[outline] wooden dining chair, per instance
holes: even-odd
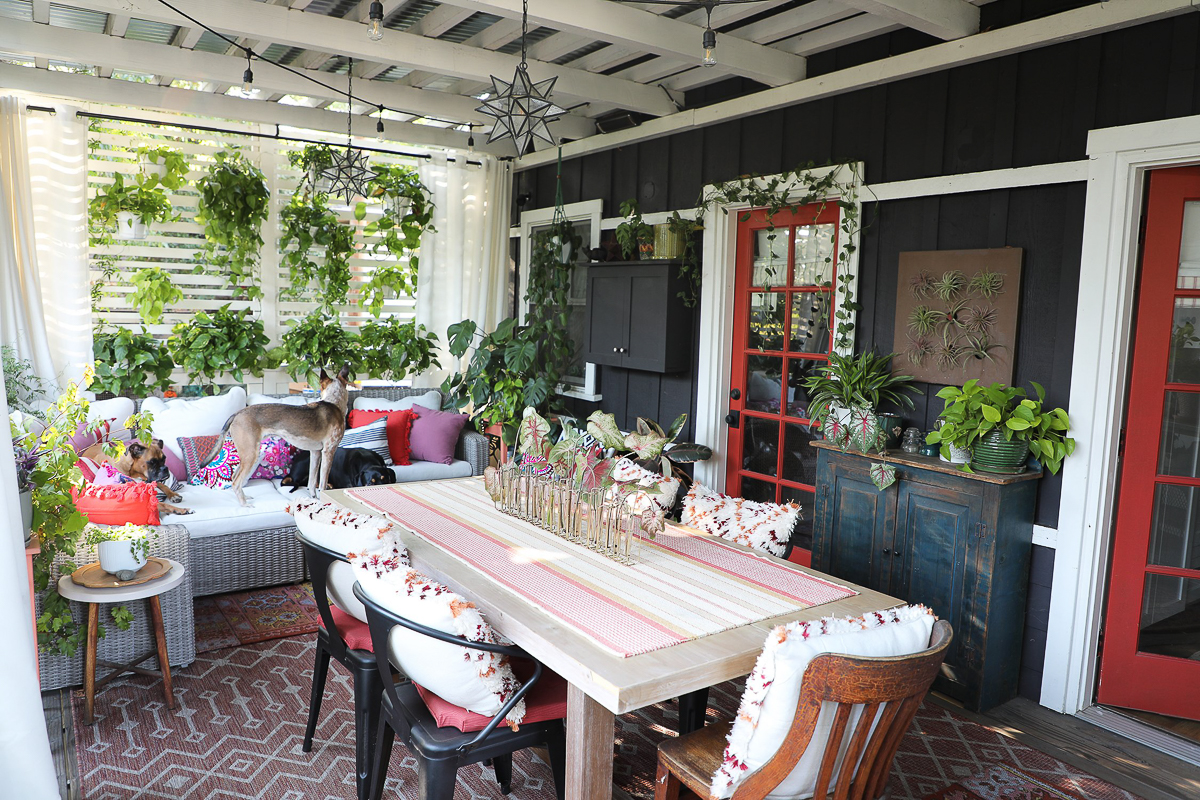
[[[823,748],[813,800],[877,800],[883,795],[897,749],[922,701],[939,672],[952,636],[951,626],[944,620],[935,623],[928,649],[912,655],[893,657],[859,657],[825,653],[812,659],[804,674],[793,723],[781,746],[767,762],[737,783],[730,800],[762,800],[789,776],[809,747]],[[721,763],[731,723],[711,725],[684,736],[665,741],[659,745],[655,800],[677,800],[682,797],[710,798],[711,781]],[[814,738],[823,703],[837,703],[830,734],[823,741]],[[864,707],[853,727],[849,723],[854,707]]]
[[[312,583],[314,598],[322,624],[318,631],[308,717],[302,750],[310,753],[319,715],[331,658],[344,665],[353,677],[354,695],[356,786],[358,800],[367,800],[369,796],[369,771],[375,746],[382,689],[367,625],[329,603],[329,571],[337,565],[349,571],[350,567],[345,556],[320,545],[297,532]]]
[[[460,766],[490,761],[503,794],[509,794],[512,774],[512,752],[541,745],[547,749],[558,800],[563,800],[565,779],[565,683],[518,647],[471,641],[409,620],[382,607],[364,592],[360,583],[354,583],[353,593],[364,605],[375,652],[383,655],[375,662],[384,688],[371,773],[371,800],[381,799],[395,737],[399,735],[418,762],[419,800],[452,800]],[[391,661],[397,655],[388,649],[392,629],[398,625],[440,641],[470,649],[495,653],[526,661],[531,667],[530,674],[490,720],[470,713],[479,726],[467,725],[464,731],[448,725],[440,727],[416,684],[402,677]],[[526,714],[516,731],[505,724],[505,716],[525,697]],[[557,691],[552,690],[547,678],[554,679]]]

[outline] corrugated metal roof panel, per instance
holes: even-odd
[[[229,46],[228,43],[215,34],[205,31],[201,36],[194,48],[196,50],[204,52],[221,54],[225,53]]]
[[[564,65],[597,51],[605,47],[609,46],[607,42],[597,41],[583,46],[562,56],[552,61],[554,64]]]
[[[555,29],[547,27],[539,27],[529,32],[526,38],[527,46],[530,46],[547,38],[557,32]],[[521,40],[518,36],[518,38],[498,49],[498,51],[507,54],[519,54],[521,50]]]
[[[32,21],[32,4],[31,0],[0,0],[0,17],[8,18],[25,21]]]
[[[473,36],[485,30],[504,18],[484,12],[480,12],[473,15],[444,33],[437,38],[456,43],[461,43]]]
[[[107,14],[83,9],[51,4],[49,14],[50,25],[103,34],[107,20]]]
[[[385,28],[396,30],[406,30],[440,4],[431,0],[415,0],[407,3],[387,18],[385,22]]]
[[[131,18],[124,38],[140,41],[162,44],[170,44],[178,29],[178,26],[162,23]]]

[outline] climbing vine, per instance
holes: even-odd
[[[574,345],[569,329],[569,296],[572,272],[576,256],[582,245],[582,238],[568,219],[563,217],[534,236],[531,245],[529,281],[526,297],[528,308],[526,323],[532,333],[541,343],[541,370],[551,393],[569,367],[574,353]]]

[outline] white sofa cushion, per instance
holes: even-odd
[[[282,404],[292,406],[305,406],[311,401],[302,395],[290,395],[286,397],[275,397],[268,395],[259,393],[249,394],[247,401],[247,406],[266,404]]]
[[[778,751],[793,723],[805,670],[816,655],[828,653],[875,657],[908,655],[927,650],[936,617],[927,607],[917,605],[885,610],[858,617],[820,619],[810,622],[793,622],[775,628],[767,637],[764,649],[747,681],[722,762],[712,779],[711,794],[718,798],[729,798],[743,777],[758,769]],[[811,742],[788,777],[766,796],[772,800],[799,800],[812,797],[825,748],[836,712],[834,703],[824,703]],[[850,737],[845,735],[830,786],[836,782]],[[859,704],[851,714],[845,731],[853,730],[864,708]]]
[[[427,408],[441,409],[442,397],[439,390],[431,390],[423,394],[410,396],[396,400],[358,396],[353,403],[353,408],[359,410],[394,411],[411,409],[413,405],[421,405]]]
[[[170,516],[167,521],[184,525],[192,538],[198,538],[293,526],[295,521],[288,511],[289,500],[277,490],[275,481],[249,480],[243,489],[250,507],[241,507],[231,489],[216,489],[205,486],[183,485],[178,489],[183,499],[175,504],[191,509],[194,513],[184,516]]]
[[[152,432],[154,437],[163,440],[164,446],[182,461],[183,456],[177,441],[178,437],[188,437],[219,434],[231,416],[246,407],[247,394],[244,388],[234,386],[221,395],[191,399],[182,398],[167,400],[155,397],[145,398],[141,410],[153,415]]]
[[[441,479],[468,477],[472,474],[469,462],[462,460],[455,460],[450,465],[440,463],[414,460],[409,466],[390,466],[399,483]]]

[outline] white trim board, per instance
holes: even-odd
[[[1137,241],[1147,171],[1200,162],[1200,115],[1090,132],[1088,143],[1089,167],[1069,408],[1078,451],[1064,466],[1041,705],[1072,715],[1091,705],[1098,675],[1098,644],[1108,571],[1117,487],[1119,434],[1124,420],[1136,275]]]

